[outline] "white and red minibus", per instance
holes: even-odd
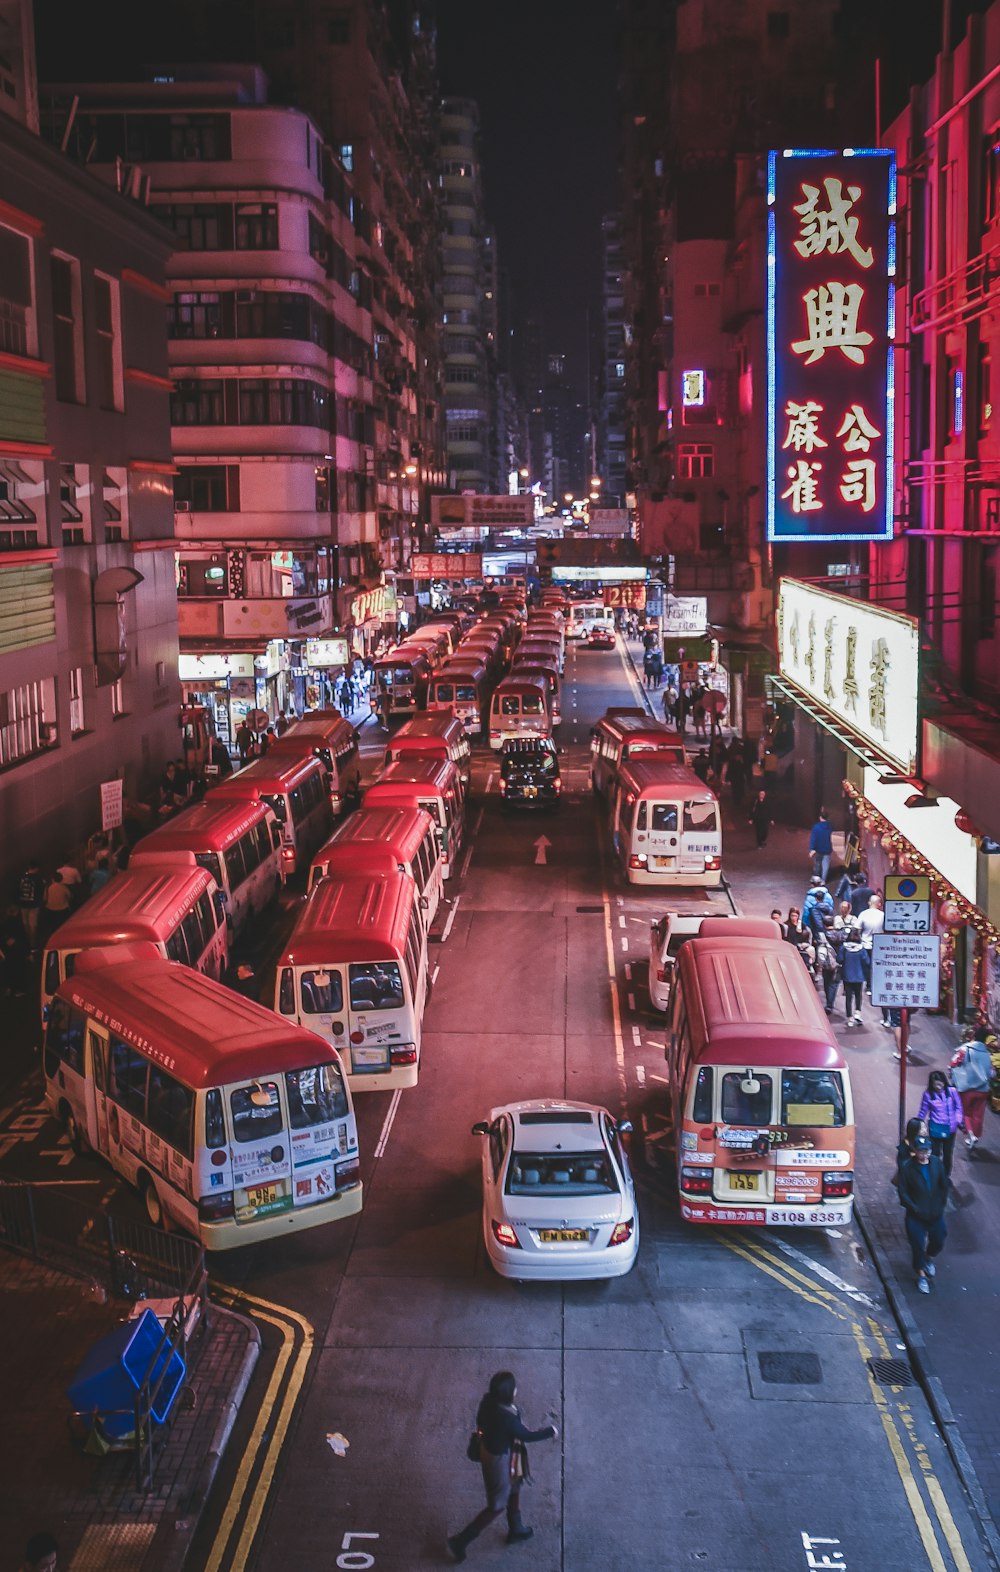
[[[390,764],[367,789],[364,798],[364,807],[390,806],[422,809],[429,814],[434,824],[442,862],[442,876],[446,881],[455,874],[464,836],[464,795],[458,770],[452,761],[414,754],[410,759]]]
[[[428,683],[431,673],[431,661],[426,649],[419,645],[400,645],[379,657],[374,661],[370,700],[372,709],[377,710],[384,726],[392,716],[413,714],[425,705]]]
[[[312,752],[324,765],[333,814],[338,816],[345,811],[349,800],[357,796],[360,784],[360,758],[357,730],[338,710],[309,711],[300,719],[292,723],[282,735],[271,742],[268,754],[300,757]]]
[[[851,1221],[854,1194],[855,1124],[849,1070],[802,957],[769,919],[705,918],[698,935],[684,944],[677,956],[670,1000],[670,1024],[665,1052],[672,1105],[681,1216],[688,1222],[767,1226],[843,1227]]]
[[[561,683],[555,655],[546,651],[539,652],[529,647],[519,646],[512,661],[511,677],[535,678],[544,682],[548,688],[550,709],[553,729],[561,725]]]
[[[384,759],[386,765],[418,755],[449,759],[458,768],[464,789],[468,788],[471,766],[471,749],[468,736],[462,723],[456,716],[440,711],[419,715],[404,723],[387,744]]]
[[[591,732],[591,780],[594,791],[606,797],[612,793],[623,765],[638,759],[685,766],[686,758],[683,740],[680,734],[648,716],[645,711],[638,709],[609,709]]]
[[[479,733],[488,714],[489,699],[492,689],[486,660],[471,655],[463,656],[461,645],[455,655],[430,679],[427,702],[427,713],[439,711],[451,712],[461,721],[466,731],[473,735]]]
[[[275,1008],[279,1014],[323,1035],[342,1053],[353,1092],[392,1090],[417,1084],[424,1013],[428,986],[427,937],[415,884],[408,874],[395,870],[380,874],[359,874],[320,879],[311,891],[277,966]]]
[[[361,808],[342,823],[333,836],[314,858],[309,877],[310,890],[321,878],[396,871],[405,872],[414,880],[429,929],[438,909],[443,893],[443,866],[432,819],[426,811],[410,807],[383,805]]]
[[[512,673],[499,684],[491,700],[489,739],[491,748],[499,751],[508,737],[550,737],[552,733],[552,720],[550,691],[547,683],[541,678],[519,676]]]
[[[276,899],[282,887],[281,830],[273,810],[264,802],[206,799],[194,804],[141,839],[130,857],[129,871],[154,864],[165,865],[189,862],[192,853],[196,863],[208,871],[223,894],[232,940],[240,939],[254,918],[260,916],[271,902]]]
[[[212,788],[207,800],[235,799],[265,802],[273,809],[280,827],[282,840],[281,855],[285,875],[305,870],[314,851],[330,833],[333,818],[324,765],[307,747],[298,758],[279,751],[256,760]]]
[[[43,1055],[46,1100],[77,1150],[91,1149],[103,1157],[139,1191],[153,1225],[180,1225],[213,1251],[240,1246],[351,1216],[362,1208],[362,1193],[357,1130],[352,1101],[338,1053],[328,1040],[275,1016],[272,1011],[183,966],[163,960],[150,944],[140,943],[82,954],[74,976],[61,984],[49,1008]]]
[[[647,763],[639,759],[621,767],[610,799],[612,845],[629,883],[713,887],[722,883],[722,826],[718,800],[714,792],[689,768],[654,759]]]
[[[139,941],[149,941],[159,955],[219,979],[225,974],[229,955],[229,931],[222,894],[210,872],[196,863],[194,852],[175,853],[166,863],[139,864],[113,876],[105,886],[92,895],[55,930],[44,949],[41,977],[41,1014],[60,984],[74,974],[80,952]]]

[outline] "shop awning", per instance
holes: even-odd
[[[883,776],[898,776],[898,767],[841,724],[824,709],[794,685],[776,674],[768,677],[768,685],[802,710],[817,724],[834,737],[841,745]]]

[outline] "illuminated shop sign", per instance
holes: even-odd
[[[690,370],[682,372],[682,404],[686,407],[705,405],[705,374],[703,370]]]
[[[553,583],[567,583],[590,582],[597,584],[646,581],[647,569],[641,566],[614,566],[609,564],[595,565],[569,565],[554,567],[551,575]]]
[[[254,657],[252,653],[225,654],[224,653],[198,655],[180,654],[178,661],[179,679],[186,682],[194,682],[200,679],[213,681],[233,677],[252,677],[254,673]]]
[[[768,539],[781,541],[892,539],[892,338],[894,329],[895,159],[889,149],[771,152],[769,159],[768,302]]]
[[[906,774],[912,774],[916,767],[918,724],[919,639],[917,619],[822,590],[788,577],[780,582],[777,624],[780,673],[832,717]]]
[[[339,637],[330,639],[306,641],[306,660],[309,668],[323,668],[341,666],[346,666],[349,658],[348,641],[346,637]]]

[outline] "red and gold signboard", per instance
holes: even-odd
[[[886,148],[847,151],[772,151],[769,165],[768,336],[768,539],[779,541],[892,539],[892,367],[895,181],[895,156]]]
[[[611,584],[603,586],[603,603],[608,606],[638,610],[644,610],[646,605],[646,583],[626,582],[624,583]]]

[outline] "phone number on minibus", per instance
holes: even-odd
[[[798,1210],[780,1206],[773,1206],[766,1209],[722,1208],[709,1205],[702,1206],[682,1200],[681,1213],[685,1221],[710,1223],[747,1224],[759,1226],[835,1226],[848,1224],[851,1219],[851,1205]]]

